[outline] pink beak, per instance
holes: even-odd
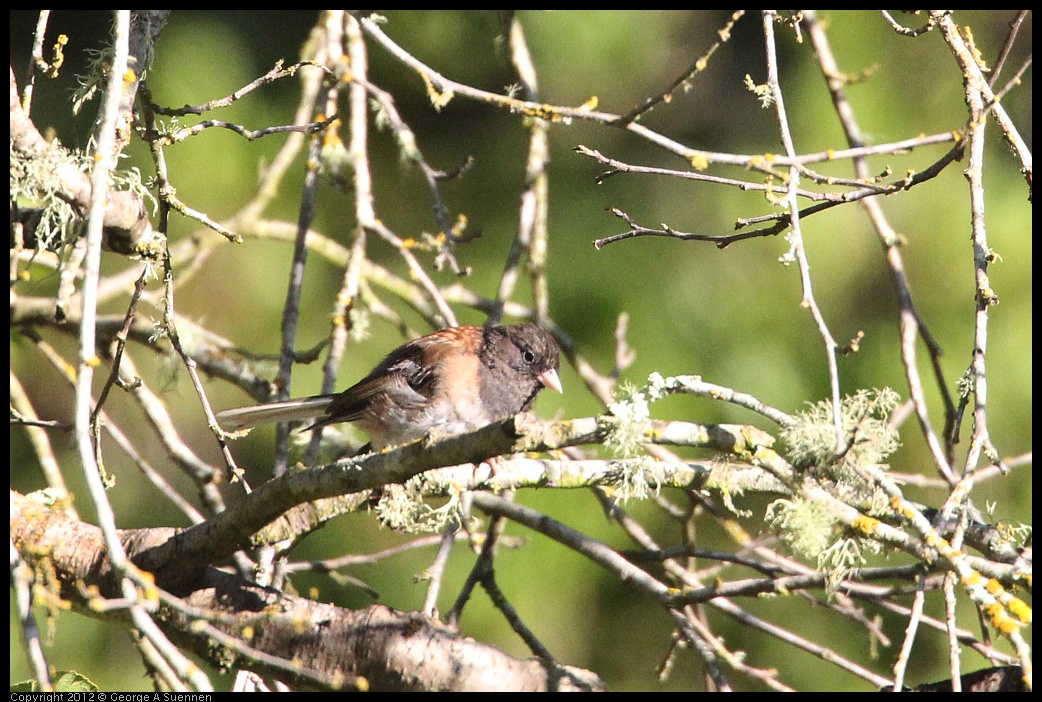
[[[557,372],[553,369],[550,369],[537,376],[538,381],[544,386],[563,394],[563,388]]]

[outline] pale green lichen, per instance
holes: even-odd
[[[445,503],[439,507],[433,507],[424,500],[422,489],[415,478],[403,485],[386,485],[375,509],[377,517],[384,526],[404,533],[439,533],[460,520],[460,503],[458,491],[453,492]]]
[[[897,430],[888,419],[900,400],[896,392],[888,388],[877,390],[863,389],[843,399],[840,412],[841,442],[837,443],[836,428],[831,402],[825,401],[812,404],[807,410],[797,415],[795,423],[782,429],[781,435],[788,447],[787,456],[795,469],[829,482],[836,496],[874,514],[887,510],[888,498],[871,475],[887,468],[885,461],[900,446]]]
[[[616,456],[622,458],[632,458],[643,454],[644,432],[646,423],[650,418],[650,403],[644,390],[628,383],[621,383],[616,394],[618,400],[608,405],[608,413],[604,420],[610,428],[603,444]]]
[[[843,526],[836,517],[832,507],[825,502],[798,497],[791,499],[778,499],[767,508],[766,517],[773,528],[794,552],[816,562],[817,569],[825,574],[825,589],[829,596],[833,595],[845,579],[855,570],[865,564],[865,551],[876,553],[881,550],[880,544],[872,540],[849,535],[843,536]]]

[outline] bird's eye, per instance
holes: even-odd
[[[534,363],[536,358],[534,353],[530,350],[526,350],[522,352],[522,357],[525,363],[530,364]]]

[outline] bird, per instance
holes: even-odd
[[[343,422],[352,422],[368,434],[371,449],[376,451],[410,442],[426,435],[447,435],[468,432],[528,410],[543,387],[563,393],[559,374],[559,349],[551,333],[534,324],[448,327],[408,342],[391,351],[369,374],[342,392],[261,404],[222,411],[216,415],[219,424],[229,432],[265,424],[316,419],[306,430]]]

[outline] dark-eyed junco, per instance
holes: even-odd
[[[374,450],[410,442],[432,431],[438,434],[452,434],[470,431],[528,409],[543,386],[563,392],[558,374],[559,356],[557,344],[549,333],[534,324],[486,327],[472,326],[450,327],[399,346],[360,381],[341,393],[268,403],[218,412],[217,419],[226,431],[247,428],[262,424],[317,419],[311,428],[339,422],[354,422],[368,434]]]

